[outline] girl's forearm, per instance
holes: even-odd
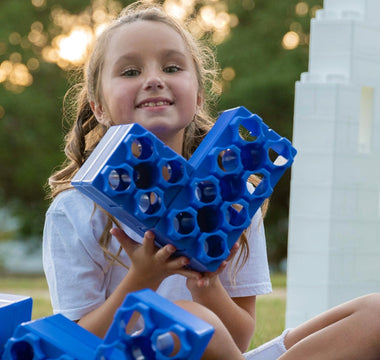
[[[222,321],[230,333],[238,347],[243,352],[247,350],[254,332],[255,325],[254,312],[254,307],[251,312],[249,312],[235,302],[228,294],[218,278],[213,285],[206,288],[201,288],[197,291],[192,291],[193,300],[212,310]]]
[[[143,289],[148,287],[155,291],[158,288],[159,284],[150,284],[146,283],[135,277],[129,272],[120,283],[113,293],[105,301],[101,306],[82,317],[78,322],[78,324],[92,333],[102,338],[105,336],[113,321],[115,313],[122,304],[125,298],[129,293]]]

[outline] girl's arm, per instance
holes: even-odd
[[[255,307],[256,297],[254,296],[231,298],[223,286],[217,275],[202,283],[202,280],[194,281],[191,279],[187,281],[188,286],[193,296],[193,300],[205,306],[214,312],[222,321],[230,333],[236,344],[242,352],[246,351],[249,346],[255,327]]]
[[[132,264],[127,274],[114,291],[105,301],[101,306],[82,317],[77,323],[99,337],[104,337],[113,321],[114,315],[117,310],[122,304],[127,294],[146,288],[150,288],[155,291],[166,277],[175,274],[180,274],[196,281],[200,279],[201,275],[194,271],[184,269],[184,266],[188,264],[189,260],[185,257],[172,258],[171,255],[176,251],[173,245],[167,245],[158,250],[154,243],[154,234],[148,231],[144,237],[142,245],[129,238],[121,229],[115,228],[110,231],[119,241],[128,255]]]

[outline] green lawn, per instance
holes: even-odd
[[[259,296],[257,300],[256,323],[256,329],[255,334],[252,340],[251,347],[256,347],[277,336],[283,331],[285,321],[286,291],[286,276],[283,274],[273,274],[272,281],[274,291],[272,295]],[[51,306],[46,282],[44,277],[25,276],[27,277],[0,275],[0,293],[22,294],[33,297],[33,309],[32,318],[36,319],[53,314]]]

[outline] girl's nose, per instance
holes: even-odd
[[[156,74],[154,74],[152,75],[147,77],[146,81],[144,85],[144,89],[147,90],[152,90],[163,89],[164,87],[164,82],[161,77]]]

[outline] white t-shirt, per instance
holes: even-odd
[[[89,312],[99,307],[115,289],[128,271],[125,267],[115,264],[111,265],[99,245],[98,241],[104,229],[106,221],[106,216],[98,207],[94,208],[94,202],[74,189],[65,191],[57,196],[47,211],[43,239],[43,264],[49,288],[54,313],[60,313],[72,320],[78,320]],[[248,234],[250,251],[250,256],[247,262],[237,275],[234,283],[231,282],[227,267],[220,276],[222,283],[231,297],[240,297],[264,294],[272,292],[269,274],[264,229],[260,210],[252,220],[251,229]],[[191,294],[186,286],[186,278],[180,275],[174,275],[165,279],[157,291],[157,293],[172,301],[179,300],[191,300]],[[109,250],[115,254],[120,246],[116,238],[112,238]],[[138,242],[142,239],[129,228],[124,227],[124,231]],[[123,250],[120,257],[124,264],[130,265],[130,260]]]

